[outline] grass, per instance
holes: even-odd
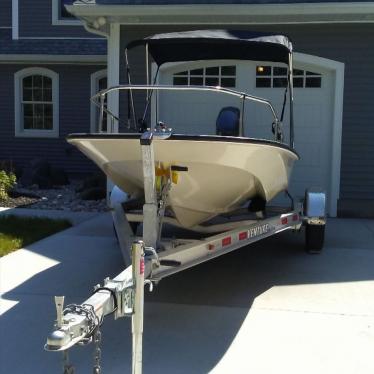
[[[12,215],[0,216],[0,257],[1,257],[7,254],[53,234],[68,228],[72,226],[68,220],[60,219],[55,219],[36,217],[23,217]]]

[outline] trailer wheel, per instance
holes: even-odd
[[[307,223],[305,227],[305,243],[306,251],[309,253],[314,254],[318,254],[322,251],[324,243],[325,225],[321,225],[309,224]]]

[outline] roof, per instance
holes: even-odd
[[[12,40],[11,29],[0,29],[0,54],[18,55],[16,54],[24,55],[26,54],[45,55],[106,55],[107,51],[106,43],[106,39],[82,39],[84,40],[76,39],[24,39]]]
[[[189,31],[159,34],[154,35],[129,43],[128,49],[141,45],[148,45],[150,54],[158,65],[168,62],[221,59],[260,60],[267,61],[288,63],[289,59],[289,53],[292,52],[292,45],[289,39],[285,35],[269,34],[239,30],[196,30]]]
[[[291,4],[314,3],[351,3],[374,2],[367,0],[328,0],[324,1],[312,0],[204,0],[137,0],[79,0],[75,2],[78,3],[85,4],[90,3],[94,4],[121,5],[152,5],[171,4],[175,5],[192,4],[257,4]]]

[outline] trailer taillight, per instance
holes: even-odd
[[[239,235],[239,240],[244,240],[248,238],[248,231],[243,231],[245,232],[240,232]]]
[[[226,246],[231,244],[231,236],[229,237],[225,237],[227,238],[222,239],[222,246]]]

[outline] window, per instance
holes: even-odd
[[[20,71],[15,74],[15,135],[27,137],[58,137],[58,74],[48,69],[40,68],[28,68]]]
[[[91,75],[91,96],[95,95],[98,92],[102,90],[107,88],[107,70],[104,69],[96,72]],[[104,116],[103,121],[102,128],[100,128],[100,110],[95,104],[91,103],[91,132],[108,132],[107,125],[107,115],[104,111]],[[107,96],[106,95],[104,104],[106,108],[106,105]]]
[[[52,0],[52,24],[55,25],[59,25],[78,26],[82,25],[82,22],[74,17],[73,15],[66,10],[65,5],[69,5],[73,4],[74,0]]]
[[[182,71],[178,72],[173,75],[173,85],[198,85],[215,86],[219,86],[227,88],[234,88],[236,85],[236,66],[230,66],[217,66],[200,68]]]
[[[287,84],[287,67],[267,66],[256,66],[256,88],[285,88]],[[295,88],[321,88],[322,78],[321,74],[316,73],[308,71],[297,69],[293,69],[293,84]]]

